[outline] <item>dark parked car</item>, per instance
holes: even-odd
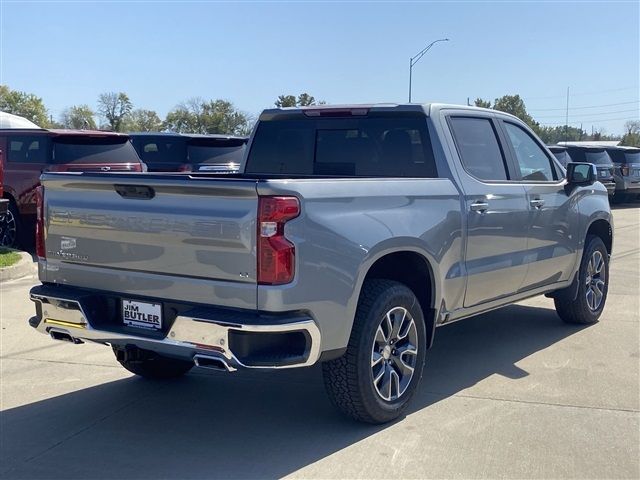
[[[568,163],[572,161],[567,151],[567,147],[556,145],[548,146],[549,149],[565,169]]]
[[[1,225],[0,246],[16,246],[22,243],[30,244],[36,215],[36,190],[42,172],[49,171],[67,172],[82,171],[114,172],[118,171],[135,172],[142,172],[144,167],[131,143],[128,135],[109,132],[92,131],[31,129],[1,129],[0,134],[0,159],[4,170],[3,187],[3,197],[9,201],[8,208]]]
[[[604,147],[590,146],[584,146],[568,145],[567,150],[572,162],[585,162],[595,164],[598,174],[598,180],[606,186],[610,198],[615,194],[616,186],[614,179],[614,166],[611,158]]]
[[[147,166],[150,172],[179,172],[206,171],[226,173],[234,173],[238,171],[248,138],[222,135],[206,135],[167,133],[151,132],[153,133],[131,133],[132,142],[139,155]]]
[[[614,178],[616,186],[616,196],[620,200],[630,199],[640,194],[640,148],[632,147],[609,147],[606,149],[614,164]]]

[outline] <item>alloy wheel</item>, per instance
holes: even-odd
[[[0,246],[5,247],[12,247],[15,245],[17,236],[17,229],[16,220],[11,209],[8,209],[5,215],[0,218]]]
[[[587,305],[591,311],[597,311],[603,302],[606,278],[605,262],[602,253],[596,249],[592,255],[587,266],[587,273],[585,281],[586,289],[586,299]]]
[[[412,380],[416,364],[418,351],[418,335],[415,322],[409,311],[403,307],[398,306],[391,309],[384,315],[377,329],[372,348],[371,362],[372,382],[377,393],[384,401],[395,401],[403,395]]]

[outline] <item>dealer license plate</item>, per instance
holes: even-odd
[[[125,325],[130,326],[158,330],[162,328],[162,305],[160,304],[151,303],[127,300],[122,300],[122,318]]]

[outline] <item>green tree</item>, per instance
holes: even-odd
[[[625,123],[625,133],[621,141],[621,145],[630,146],[635,146],[640,147],[640,121],[636,120],[630,120]]]
[[[218,134],[247,135],[250,131],[252,126],[251,118],[246,114],[236,109],[232,103],[221,99],[205,101],[199,98],[194,98],[176,107],[167,115],[165,123],[167,128],[171,131],[185,133]]]
[[[297,105],[297,101],[295,96],[293,95],[280,95],[276,101],[275,106],[279,108],[290,107],[296,107]]]
[[[9,113],[21,116],[33,122],[43,128],[49,127],[49,120],[46,107],[44,106],[43,99],[33,94],[10,89],[7,85],[0,85],[0,110]]]
[[[487,108],[491,108],[491,102],[483,99],[479,97],[474,101],[474,105],[477,107]]]
[[[162,131],[164,127],[163,123],[156,112],[152,110],[139,109],[134,110],[124,118],[123,125],[123,130],[131,132],[153,132]]]
[[[543,142],[549,145],[557,143],[561,141],[576,141],[585,140],[587,135],[585,131],[579,128],[568,126],[570,127],[560,126],[540,126],[537,132],[536,132]]]
[[[118,132],[123,131],[123,123],[126,116],[130,114],[133,106],[132,103],[126,93],[122,92],[109,92],[99,95],[98,102],[98,113],[107,121],[107,126],[110,130]]]
[[[307,106],[313,105],[317,104],[315,98],[307,93],[301,93],[298,97],[297,101],[297,105],[300,106]]]
[[[95,112],[86,104],[79,105],[70,107],[64,110],[60,117],[60,123],[63,128],[72,129],[96,129],[97,127],[95,120]]]
[[[324,101],[316,101],[315,97],[305,92],[300,94],[296,99],[296,95],[280,95],[276,101],[275,106],[279,108],[290,107],[297,107],[314,105],[319,104],[321,105],[327,103]]]
[[[505,112],[513,115],[519,118],[535,131],[539,131],[540,126],[528,113],[524,101],[518,94],[514,95],[505,95],[499,98],[496,98],[494,102],[493,109]]]

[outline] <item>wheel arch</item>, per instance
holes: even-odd
[[[362,287],[365,281],[371,279],[383,279],[396,281],[405,285],[413,292],[420,304],[424,317],[427,334],[427,345],[429,349],[433,343],[435,331],[439,290],[439,286],[437,282],[433,264],[424,253],[416,249],[409,248],[382,252],[372,260],[363,277],[358,290],[358,299],[362,293]]]
[[[586,231],[585,240],[588,235],[592,235],[600,237],[605,245],[606,248],[609,255],[613,254],[612,253],[613,243],[613,229],[612,225],[609,221],[605,219],[600,218],[592,221]]]

